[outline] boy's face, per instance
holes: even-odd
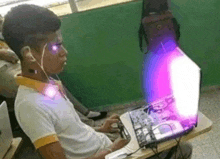
[[[43,63],[43,66],[45,71],[49,76],[52,74],[57,74],[63,71],[65,64],[67,60],[67,50],[63,47],[62,42],[62,36],[60,30],[56,32],[49,35],[48,38],[48,40],[45,49],[44,48],[45,44],[46,43],[42,44],[40,49],[41,51],[39,58],[38,56],[39,61],[41,60],[43,51],[44,49]]]

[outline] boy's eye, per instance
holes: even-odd
[[[52,49],[53,51],[57,51],[58,50],[58,46],[54,45],[53,44]]]
[[[63,45],[62,44],[62,43],[63,42],[59,43],[54,44],[54,45],[59,46]]]
[[[49,44],[49,51],[50,51],[54,54],[58,52],[62,44],[63,43],[52,43],[54,44]]]

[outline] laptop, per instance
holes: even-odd
[[[196,113],[195,119],[189,118],[188,117],[184,118],[180,117],[174,110],[176,105],[174,96],[173,95],[169,95],[159,100],[153,102],[147,105],[129,112],[128,112],[136,138],[138,142],[139,147],[147,147],[152,144],[158,143],[172,138],[177,138],[177,137],[189,132],[197,125],[197,115]],[[128,134],[126,137],[130,138],[129,137]],[[126,132],[126,130],[123,131]]]
[[[169,91],[166,91],[166,86],[163,86],[163,91],[158,90],[154,91],[155,95],[150,94],[145,98],[149,100],[152,99],[154,100],[145,104],[138,108],[129,111],[125,113],[120,116],[120,122],[118,126],[121,131],[121,136],[131,141],[126,146],[121,149],[109,154],[104,158],[108,159],[125,158],[126,156],[135,152],[141,148],[148,148],[148,147],[167,140],[176,138],[188,133],[194,129],[197,125],[200,86],[200,69],[178,46],[173,53],[168,54],[173,57],[176,56],[176,58],[172,58],[171,63],[166,67],[170,70],[162,73],[167,72],[168,76],[167,80],[168,82],[164,82],[166,79],[160,80],[160,75],[155,68],[158,66],[153,67],[154,71],[157,76],[156,80],[151,80],[153,75],[148,77],[146,77],[150,80],[145,83],[149,84],[148,89],[155,88],[160,85],[159,81],[165,83],[169,83],[169,88],[172,88],[169,95],[163,95]],[[158,98],[162,93],[162,97]],[[151,93],[154,90],[150,90]],[[171,57],[166,57],[169,59]],[[153,86],[154,82],[156,84]]]
[[[13,139],[13,136],[10,123],[9,115],[6,102],[5,101],[1,103],[0,108],[0,159],[4,159],[3,158],[8,150],[9,150],[10,147]]]

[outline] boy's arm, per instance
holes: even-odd
[[[120,149],[127,145],[128,144],[128,140],[124,139],[120,137],[116,139],[112,145],[108,148],[107,148],[104,150],[98,153],[94,154],[94,155],[87,158],[85,159],[105,159],[105,156],[110,153]]]
[[[85,159],[105,159],[105,156],[112,152],[112,150],[110,149],[108,150],[104,150],[97,154],[95,154],[92,156]]]
[[[37,150],[40,155],[41,158],[42,156],[42,159],[66,159],[64,152],[59,142],[53,142],[55,143],[48,144],[44,146],[43,146],[38,149]],[[85,159],[105,159],[105,156],[110,153],[111,153],[113,148],[109,148],[109,149],[104,150]]]
[[[39,152],[40,157],[42,157],[44,159],[66,159],[64,152],[59,142],[57,141],[58,142],[51,143],[41,147],[37,149],[38,154]]]
[[[49,144],[41,147],[37,150],[40,155],[41,158],[44,159],[66,159],[64,152],[59,142],[56,142]],[[106,155],[112,152],[112,149],[106,149],[108,150],[104,150],[98,153],[99,154],[95,154],[92,156],[85,159],[104,159]]]
[[[100,127],[91,127],[97,132],[102,132],[100,129]]]

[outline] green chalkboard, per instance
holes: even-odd
[[[139,51],[138,33],[141,17],[142,1],[136,1],[92,10],[79,13],[75,13],[62,17],[62,31],[65,45],[68,51],[68,64],[63,73],[60,74],[61,79],[64,81],[72,94],[87,107],[94,108],[103,105],[107,105],[127,102],[140,99],[142,98],[141,80],[141,70],[143,58],[143,53]],[[204,0],[172,0],[172,6],[173,14],[181,25],[181,36],[180,40],[181,46],[185,53],[201,67],[203,73],[202,86],[217,85],[220,83],[220,73],[218,73],[219,66],[220,50],[219,17],[219,9],[220,1],[216,0],[212,0],[208,1]]]

